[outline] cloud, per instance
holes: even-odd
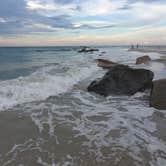
[[[153,3],[150,4],[146,2],[147,3],[143,2],[137,2],[133,4],[131,4],[131,8],[132,8],[129,12],[131,13],[137,18],[144,20],[156,20],[160,19],[160,20],[164,18],[162,17],[166,15],[166,4],[162,4],[157,2]]]
[[[124,6],[127,2],[126,0],[118,0],[120,1],[114,0],[96,0],[95,2],[91,0],[92,1],[88,1],[86,0],[84,1],[80,4],[80,6],[81,12],[87,15],[95,16],[96,15],[107,15],[113,13],[117,11]]]
[[[35,11],[27,9],[27,2],[26,2],[22,0],[6,0],[1,2],[0,9],[0,35],[11,35],[26,34],[42,32],[50,32],[65,28],[72,28],[72,24],[69,19],[69,15],[61,15],[50,17],[41,14]]]
[[[64,0],[60,1],[56,0],[26,0],[27,4],[27,9],[34,10],[35,10],[41,13],[46,14],[50,16],[61,14],[73,15],[84,16],[88,16],[107,15],[113,13],[124,7],[127,3],[127,0],[95,0],[95,4],[93,0],[68,0],[70,1]]]
[[[143,0],[145,1],[132,1],[132,3],[128,3],[127,6],[125,6],[119,11],[115,14],[112,15],[114,16],[110,19],[113,19],[113,17],[117,17],[116,22],[117,27],[121,27],[121,28],[130,30],[131,29],[143,29],[147,27],[153,27],[155,32],[155,27],[158,26],[166,26],[166,23],[164,17],[166,14],[166,1],[159,1],[151,0],[147,1]]]
[[[108,28],[112,28],[116,26],[115,24],[111,23],[108,21],[94,20],[92,21],[83,21],[75,22],[73,23],[73,27],[76,29],[83,29],[81,28],[86,29],[101,29]]]
[[[79,7],[75,4],[72,3],[75,1],[70,1],[71,3],[64,1],[60,3],[56,3],[56,1],[50,0],[44,1],[46,0],[26,0],[26,3],[19,0],[14,3],[12,2],[15,0],[6,0],[6,4],[5,2],[2,3],[4,7],[0,6],[0,8],[0,14],[5,17],[0,18],[0,35],[16,35],[27,34],[36,33],[38,34],[44,32],[55,32],[66,29],[76,30],[79,29],[95,29],[110,28],[114,26],[114,25],[99,20],[95,21],[94,20],[87,22],[89,21],[84,21],[76,23],[71,18],[71,14],[67,15],[69,11],[70,10],[74,10],[73,8]],[[9,8],[12,4],[13,6],[14,7],[10,9],[11,15],[8,14]],[[1,9],[4,8],[6,9],[3,12]],[[14,11],[17,10],[16,12]]]
[[[4,23],[8,22],[6,19],[2,18],[0,18],[0,23]]]
[[[14,36],[27,35],[35,37],[46,34],[47,35],[51,34],[55,35],[55,39],[59,35],[67,34],[69,36],[78,33],[85,36],[93,32],[96,36],[100,36],[100,34],[106,33],[108,34],[104,36],[106,41],[111,34],[118,35],[116,34],[123,36],[123,34],[133,35],[126,39],[134,40],[134,36],[140,37],[135,32],[142,31],[146,29],[145,33],[139,33],[143,35],[148,34],[148,29],[153,29],[153,33],[150,33],[153,37],[156,32],[156,27],[165,27],[166,25],[164,18],[166,14],[166,0],[94,0],[27,0],[6,0],[0,2],[0,36]],[[93,36],[94,40],[98,37]],[[157,32],[162,34],[161,30]],[[122,42],[126,42],[123,39]],[[114,38],[115,42],[117,40]]]
[[[65,1],[62,2],[64,3],[57,3],[56,1],[52,0],[26,0],[27,4],[27,9],[32,10],[34,10],[38,12],[39,14],[47,16],[50,16],[65,15],[63,14],[68,15],[72,15],[73,13],[77,8],[77,4],[73,3],[65,3]]]

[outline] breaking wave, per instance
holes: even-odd
[[[70,68],[66,68],[66,71],[63,73],[59,73],[63,71],[60,70],[65,70],[65,67],[55,66],[53,66],[45,67],[37,71],[26,77],[20,77],[16,79],[4,81],[0,82],[0,110],[5,110],[3,109],[11,108],[12,106],[20,104],[34,101],[43,100],[49,97],[50,96],[55,96],[59,94],[67,92],[69,90],[76,84],[80,81],[85,79],[89,77],[96,71],[97,71],[97,67],[94,65],[89,66],[91,67],[85,66],[86,67],[75,68],[74,66]]]

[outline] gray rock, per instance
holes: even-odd
[[[116,63],[105,59],[96,59],[97,62],[99,67],[102,67],[104,69],[109,69],[114,66],[119,64]]]
[[[153,84],[150,97],[150,106],[154,107],[158,109],[166,109],[166,79],[160,79],[162,80],[157,80],[153,82]]]
[[[83,47],[82,49],[77,52],[80,53],[88,53],[86,52],[93,53],[95,51],[99,51],[99,49],[93,48]]]
[[[152,59],[147,55],[139,57],[136,59],[136,64],[146,64],[147,63]]]
[[[88,90],[90,92],[94,92],[101,95],[106,96],[114,94],[119,95],[132,95],[139,91],[143,91],[146,89],[151,88],[152,84],[152,80],[154,75],[152,71],[144,69],[133,69],[128,66],[122,65],[117,65],[113,67],[112,67],[104,76],[101,80],[97,81],[94,81],[89,85]]]

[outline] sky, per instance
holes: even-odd
[[[137,44],[135,43],[150,45],[166,45],[166,0],[0,0],[0,46],[43,46],[66,45],[120,45]]]

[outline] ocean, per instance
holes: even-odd
[[[149,107],[149,91],[142,93],[137,93],[132,96],[115,96],[103,97],[96,94],[87,92],[88,85],[94,80],[103,76],[107,72],[97,66],[95,59],[100,58],[108,59],[112,61],[130,66],[134,68],[144,68],[152,70],[155,75],[155,79],[166,78],[166,64],[158,59],[165,59],[164,55],[156,53],[147,53],[152,59],[151,64],[135,66],[135,62],[136,58],[146,54],[138,52],[131,52],[127,46],[98,46],[100,52],[88,53],[77,53],[79,47],[66,47],[1,47],[0,50],[0,166],[102,166],[166,166],[166,111]],[[98,56],[103,51],[107,52],[103,56]]]

